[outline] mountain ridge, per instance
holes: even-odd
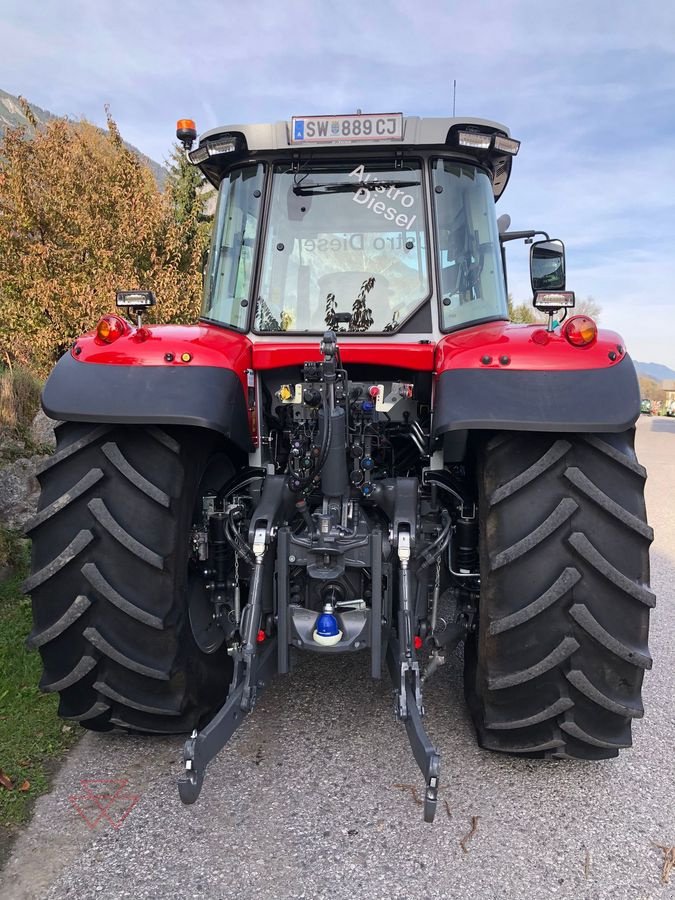
[[[675,371],[667,366],[659,363],[649,362],[647,363],[634,360],[634,364],[638,374],[651,378],[658,382],[669,380],[675,380]]]
[[[19,98],[7,92],[0,88],[0,139],[8,128],[25,126],[30,132],[32,128],[22,109]],[[125,141],[125,146],[136,154],[152,171],[160,187],[163,188],[167,175],[167,170],[163,166],[144,154],[137,148]],[[49,122],[59,117],[47,110],[43,109],[35,104],[27,102],[39,125],[45,125]],[[76,121],[68,117],[70,121]]]

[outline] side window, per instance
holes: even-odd
[[[459,328],[474,321],[507,318],[507,302],[491,184],[487,175],[473,167],[445,160],[436,160],[433,165],[434,195],[442,304],[443,329]]]
[[[244,327],[247,315],[256,242],[258,234],[264,173],[263,165],[245,167],[233,171],[221,182],[205,282],[202,317],[240,328]]]

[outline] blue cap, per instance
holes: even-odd
[[[323,613],[318,617],[315,630],[320,637],[333,637],[339,635],[339,629],[337,621],[334,615],[330,613]]]

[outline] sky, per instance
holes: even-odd
[[[282,120],[295,114],[400,111],[407,115],[451,116],[453,80],[457,81],[456,115],[492,119],[505,124],[522,145],[497,212],[511,215],[512,229],[542,229],[566,243],[568,286],[581,299],[591,295],[602,307],[601,325],[621,333],[633,358],[675,366],[675,5],[667,0],[570,0],[553,4],[530,0],[451,0],[287,1],[165,0],[160,4],[134,0],[43,0],[38,5],[16,0],[0,0],[0,87],[53,112],[104,124],[107,103],[125,139],[161,163],[168,157],[177,117],[193,117],[200,132],[218,125]],[[526,247],[515,242],[508,246],[509,286],[516,302],[531,300]]]

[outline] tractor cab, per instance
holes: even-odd
[[[321,335],[327,328],[344,335],[441,334],[473,323],[507,319],[506,289],[494,206],[505,187],[518,145],[503,126],[482,120],[423,119],[395,114],[296,118],[275,125],[235,126],[208,131],[188,154],[219,192],[204,294],[202,319],[261,336],[276,334]],[[184,142],[192,147],[191,134]]]

